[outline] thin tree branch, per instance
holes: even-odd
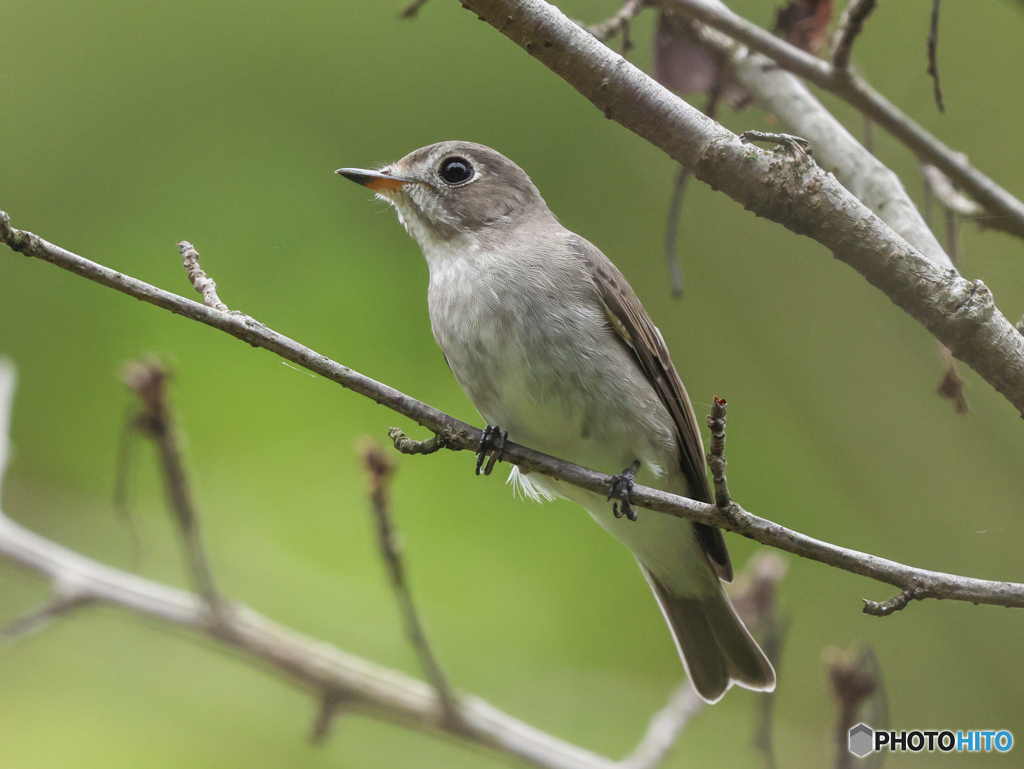
[[[379,548],[388,571],[391,584],[399,606],[406,634],[419,660],[421,668],[437,693],[443,715],[451,730],[457,729],[460,724],[458,701],[447,678],[428,640],[405,577],[405,569],[391,520],[389,490],[390,478],[395,469],[395,464],[381,448],[370,440],[360,450],[361,460],[369,480],[371,507],[376,524]]]
[[[229,309],[219,298],[216,291],[216,283],[208,277],[199,265],[199,254],[189,242],[181,241],[178,246],[188,278],[194,287],[203,297],[203,302],[206,306],[225,311]]]
[[[692,176],[692,171],[681,164],[678,168],[669,205],[666,222],[665,243],[666,262],[668,266],[672,297],[681,298],[684,294],[684,279],[681,265],[679,259],[678,245],[679,223],[688,182]]]
[[[935,264],[898,236],[839,184],[834,177],[811,164],[793,165],[774,153],[758,151],[675,96],[570,21],[561,12],[541,0],[466,0],[465,5],[549,67],[609,116],[694,171],[697,178],[722,191],[752,211],[820,242],[925,326],[960,359],[972,367],[1024,413],[1024,339],[995,307],[989,290],[979,281],[967,281]]]
[[[816,159],[828,170],[833,171],[841,183],[897,232],[937,264],[957,270],[955,259],[945,251],[907,193],[899,177],[856,140],[812,94],[798,78],[781,68],[766,66],[767,59],[735,50],[737,45],[717,31],[702,27],[701,40],[721,58],[730,62],[733,75],[766,110],[774,114],[793,131],[809,139],[817,150]],[[962,388],[963,382],[947,347],[940,342],[939,348],[945,365],[945,372],[938,389],[939,394],[952,400],[958,413],[966,413],[967,405]],[[985,211],[975,202],[958,196],[982,216]],[[930,175],[939,177],[953,190],[945,176],[932,165]],[[873,124],[865,117],[865,126]]]
[[[941,0],[933,0],[930,22],[930,28],[927,40],[928,62],[927,72],[932,79],[935,100],[940,113],[945,111],[937,61],[939,37],[939,24]]]
[[[835,70],[849,70],[853,43],[863,30],[863,25],[867,18],[874,10],[876,6],[876,0],[850,0],[843,14],[837,35],[832,58],[832,65]]]
[[[0,636],[10,641],[18,640],[41,630],[57,619],[72,613],[79,608],[92,604],[96,601],[73,585],[55,582],[53,588],[53,595],[51,599],[38,608],[20,616],[0,629]]]
[[[904,609],[913,600],[919,600],[929,597],[921,587],[908,587],[892,598],[882,602],[878,602],[862,599],[864,603],[863,612],[872,616],[883,617]]]
[[[118,442],[114,488],[112,501],[119,518],[127,528],[131,544],[133,569],[140,562],[142,551],[138,530],[131,516],[129,497],[130,480],[133,456],[133,440],[138,432],[134,423],[134,408],[129,406]]]
[[[777,601],[778,587],[789,569],[786,561],[778,554],[770,550],[761,550],[753,556],[733,584],[730,594],[737,612],[746,625],[756,636],[761,647],[779,674],[782,651],[789,624],[788,619],[779,616]],[[766,769],[772,769],[776,766],[773,743],[774,704],[780,690],[775,690],[758,697],[759,717],[753,743],[764,756]]]
[[[763,755],[765,762],[765,769],[775,769],[777,765],[774,746],[775,705],[780,692],[776,689],[758,698],[759,717],[758,726],[753,739],[753,744]],[[781,674],[781,657],[782,649],[789,627],[788,619],[776,619],[774,610],[763,628],[759,644],[768,657],[776,671],[777,675]]]
[[[132,611],[205,636],[281,674],[296,685],[318,696],[325,691],[343,692],[351,711],[428,731],[448,734],[537,766],[553,769],[614,769],[616,762],[555,738],[504,713],[476,697],[464,697],[458,706],[462,725],[457,732],[448,730],[436,692],[427,684],[348,653],[276,623],[246,607],[236,603],[221,623],[209,623],[205,601],[196,595],[101,564],[35,534],[0,513],[0,554],[55,580],[73,579],[90,599]]]
[[[323,743],[329,734],[335,719],[344,709],[350,698],[336,690],[326,690],[320,699],[319,708],[309,736],[310,743],[316,745]]]
[[[643,738],[633,752],[619,763],[620,769],[652,769],[662,762],[676,742],[682,730],[706,705],[689,681],[684,681],[671,695],[666,705],[653,716]]]
[[[181,536],[187,562],[196,588],[218,620],[225,606],[217,590],[202,542],[199,521],[177,439],[173,418],[168,403],[166,387],[167,373],[157,361],[131,363],[124,371],[124,382],[140,399],[143,409],[135,418],[135,426],[156,444],[160,455],[168,504],[174,514]]]
[[[832,692],[839,705],[835,731],[836,755],[835,769],[851,769],[865,767],[869,769],[880,769],[885,753],[877,752],[855,761],[849,749],[849,730],[856,724],[862,722],[871,724],[876,730],[886,730],[889,724],[887,697],[880,666],[874,652],[869,645],[859,649],[845,651],[833,648],[826,649],[825,655]]]
[[[907,193],[899,177],[857,141],[843,125],[828,111],[799,78],[759,54],[751,54],[722,33],[705,26],[701,28],[701,42],[730,65],[734,78],[752,95],[765,110],[775,115],[795,133],[809,140],[816,149],[816,160],[823,168],[834,173],[842,184],[895,231],[941,267],[956,269]]]
[[[423,441],[419,441],[409,438],[400,428],[392,427],[388,433],[393,442],[395,449],[404,454],[414,455],[419,454],[428,455],[446,448],[459,449],[449,446],[444,435],[436,434],[430,439]]]
[[[940,266],[954,268],[953,264],[907,193],[899,177],[854,138],[847,130],[810,92],[798,78],[758,54],[751,55],[726,36],[701,24],[697,33],[701,44],[718,60],[728,63],[732,76],[747,93],[754,95],[763,108],[778,117],[794,133],[809,140],[816,150],[816,160],[827,170],[833,172],[843,185],[899,234]],[[865,119],[866,126],[870,126],[872,121]]]
[[[617,13],[605,21],[591,25],[586,25],[585,29],[597,39],[604,43],[621,33],[628,35],[630,22],[645,8],[650,4],[650,0],[625,0],[624,4]]]
[[[403,19],[410,19],[415,18],[419,11],[429,0],[412,0],[399,12],[399,17]]]
[[[974,201],[958,192],[947,176],[935,166],[926,164],[921,167],[921,172],[924,178],[928,189],[941,203],[944,207],[955,212],[961,217],[967,219],[977,219],[981,225],[985,225],[986,210]]]
[[[679,260],[678,245],[679,222],[686,190],[693,171],[680,164],[670,201],[666,223],[665,245],[666,259],[669,271],[672,295],[680,299],[684,293],[684,282],[682,270]],[[709,118],[715,119],[725,83],[727,71],[725,67],[718,67],[716,81],[703,111]]]
[[[719,510],[728,511],[732,503],[725,474],[727,463],[724,453],[726,438],[726,417],[727,401],[714,395],[711,414],[705,419],[710,432],[711,438],[706,460],[712,475],[715,497],[715,505]]]
[[[61,249],[32,234],[10,228],[8,215],[0,210],[0,239],[21,253],[44,260],[80,276],[188,318],[219,329],[251,345],[261,347],[410,418],[436,434],[444,436],[450,448],[477,451],[482,431],[336,362],[276,332],[252,318],[238,312],[225,313],[170,293]],[[636,484],[629,497],[637,506],[733,531],[770,546],[903,589],[921,585],[922,596],[1024,608],[1024,584],[983,580],[920,569],[817,540],[756,516],[733,504],[730,516],[711,505]],[[515,464],[527,472],[538,472],[597,493],[606,494],[613,478],[508,441],[503,448],[503,461]],[[909,259],[909,253],[900,256],[913,264],[919,281],[925,282],[934,265],[924,257]],[[1024,348],[1024,338],[1013,326],[1008,327]],[[579,28],[565,20],[574,31]]]
[[[761,55],[752,54],[725,35],[702,24],[687,22],[696,45],[702,45],[710,58],[721,63],[717,70],[719,77],[756,98],[762,107],[779,118],[795,134],[809,140],[816,150],[816,160],[826,170],[832,172],[843,185],[895,231],[941,267],[955,267],[908,195],[899,177],[872,154],[869,148],[871,120],[865,118],[865,146],[861,145],[837,119],[811,93],[801,80]]]
[[[791,45],[734,13],[720,0],[665,0],[666,6],[717,29],[751,49],[767,56],[783,68],[838,96],[883,128],[905,145],[923,162],[935,165],[986,209],[990,217],[989,226],[1024,238],[1024,204],[977,169],[971,166],[961,154],[953,151],[919,125],[866,83],[860,76],[850,70],[835,69],[828,63]]]

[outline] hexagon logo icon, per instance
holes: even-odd
[[[860,758],[862,758],[873,752],[873,729],[865,724],[861,723],[853,727],[849,731],[848,746],[850,752]]]

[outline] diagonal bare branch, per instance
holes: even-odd
[[[853,43],[863,30],[863,25],[867,18],[874,10],[876,6],[876,0],[850,0],[843,14],[837,35],[832,57],[832,65],[835,70],[845,70],[849,69]]]
[[[654,715],[649,723],[646,733],[632,753],[620,762],[621,769],[652,769],[664,760],[675,743],[686,724],[706,706],[689,681],[684,681],[670,696],[665,706]]]
[[[939,25],[941,0],[933,0],[930,22],[930,31],[927,39],[928,65],[927,71],[933,82],[933,93],[939,112],[945,112],[944,103],[937,61],[939,37]]]
[[[397,722],[423,731],[448,734],[536,765],[553,769],[614,769],[616,762],[551,736],[504,713],[476,697],[465,697],[460,703],[461,729],[457,732],[447,730],[437,695],[430,685],[358,657],[276,623],[242,605],[234,604],[222,623],[210,623],[204,600],[196,595],[97,562],[35,534],[0,513],[0,554],[55,580],[71,579],[92,599],[192,631],[240,653],[251,661],[275,670],[300,687],[315,694],[328,690],[346,693],[346,706],[352,711]]]
[[[711,414],[705,419],[711,435],[711,439],[706,459],[709,468],[712,474],[716,507],[720,510],[725,511],[729,509],[732,503],[725,473],[727,466],[727,461],[724,455],[726,439],[726,417],[727,401],[714,395]]]
[[[758,54],[752,54],[721,33],[704,26],[698,32],[702,44],[729,63],[733,77],[752,95],[763,108],[777,117],[795,133],[809,140],[816,150],[816,160],[826,169],[834,173],[844,186],[899,234],[938,265],[957,270],[953,257],[941,245],[911,199],[899,177],[853,137],[796,76],[778,66],[769,66],[770,60]],[[961,387],[962,381],[947,347],[940,343],[939,348],[943,358],[946,372],[939,390],[940,395],[951,398],[959,414],[967,410]],[[947,178],[935,166],[926,166],[926,179],[936,178],[939,185],[945,180],[945,188],[928,186],[938,195],[940,190],[953,190]],[[967,207],[976,218],[987,214],[980,205],[953,191],[958,203]],[[853,3],[846,13],[861,13],[866,6]]]
[[[60,248],[32,234],[10,228],[8,215],[0,210],[0,239],[21,253],[42,259],[73,273],[182,316],[219,329],[251,345],[261,347],[410,418],[443,438],[450,449],[477,451],[482,431],[340,364],[238,312],[225,313],[184,298],[115,271]],[[922,596],[1024,608],[1024,584],[990,581],[925,570],[823,542],[751,514],[733,503],[727,516],[714,506],[639,485],[630,494],[637,506],[737,532],[758,542],[903,589],[917,586]],[[502,458],[528,472],[538,472],[604,495],[608,490],[611,477],[507,441]],[[899,256],[912,264],[918,290],[935,266],[923,256],[912,259],[910,252]],[[1013,326],[1009,327],[1023,348],[1024,340]],[[588,38],[593,39],[566,19],[568,26]]]

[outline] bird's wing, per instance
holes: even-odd
[[[689,486],[689,493],[698,501],[713,502],[714,498],[706,472],[703,446],[696,416],[683,384],[672,362],[663,338],[622,273],[597,247],[581,237],[572,234],[570,243],[586,264],[611,325],[631,351],[635,359],[673,418],[678,433],[680,450],[680,465]],[[731,582],[732,567],[721,529],[698,523],[694,527],[698,538],[720,578]]]

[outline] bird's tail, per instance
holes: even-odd
[[[653,591],[672,632],[677,647],[691,682],[700,696],[710,703],[718,702],[732,684],[758,691],[771,691],[775,689],[776,675],[772,665],[739,618],[721,587],[709,594],[695,597],[675,597],[641,562],[640,567]]]

